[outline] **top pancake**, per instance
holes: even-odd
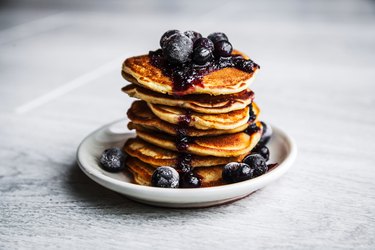
[[[232,94],[240,92],[248,88],[250,84],[254,79],[258,69],[251,73],[248,73],[232,67],[228,67],[215,71],[211,72],[203,77],[201,85],[197,85],[193,88],[190,88],[182,94],[199,94],[222,95]],[[156,92],[172,95],[176,93],[173,92],[173,82],[169,77],[164,75],[160,69],[152,65],[148,55],[137,56],[129,58],[123,63],[122,72],[123,77],[128,80],[134,78],[133,82],[144,87],[152,90]],[[241,54],[245,59],[249,59],[238,51],[234,51],[233,54]]]

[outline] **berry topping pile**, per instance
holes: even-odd
[[[188,31],[182,32],[178,30],[169,30],[163,34],[160,40],[161,49],[154,51],[150,51],[149,55],[151,60],[152,65],[162,70],[164,74],[172,79],[174,86],[174,91],[176,95],[184,94],[190,88],[201,85],[201,79],[206,75],[213,71],[229,67],[235,68],[248,73],[254,72],[259,66],[251,60],[243,58],[241,55],[232,55],[233,48],[227,36],[221,32],[216,32],[211,34],[206,38],[199,33],[194,31]]]
[[[164,58],[170,63],[175,64],[180,64],[191,63],[197,65],[204,65],[222,57],[230,57],[232,53],[233,49],[232,45],[229,41],[228,37],[222,32],[216,32],[209,35],[205,39],[200,33],[193,31],[188,31],[182,32],[178,30],[169,30],[163,34],[160,40],[160,44]],[[237,67],[245,71],[252,72],[254,67],[258,67],[250,60],[246,60],[239,57],[230,64],[225,64],[224,67]]]

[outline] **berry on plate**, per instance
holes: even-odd
[[[233,162],[226,164],[223,170],[222,175],[223,180],[229,183],[234,183],[239,182],[253,178],[253,173],[254,171],[248,164],[244,163],[234,162]]]
[[[243,162],[249,165],[254,171],[254,177],[257,177],[264,174],[268,171],[268,167],[266,163],[266,160],[259,154],[250,154],[244,158]]]
[[[105,170],[109,172],[118,172],[124,169],[125,167],[125,162],[126,156],[124,152],[121,149],[117,148],[109,148],[104,151],[101,156],[99,162],[100,160],[100,166]]]
[[[158,187],[169,188],[178,188],[179,186],[179,175],[177,171],[173,168],[168,166],[164,166],[162,167],[158,167],[154,172],[151,180],[152,186]]]

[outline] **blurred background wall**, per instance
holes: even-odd
[[[124,116],[131,100],[119,90],[126,84],[120,74],[121,63],[127,57],[144,53],[158,48],[160,37],[167,29],[196,30],[206,35],[214,31],[226,32],[234,47],[245,52],[261,66],[261,71],[252,87],[256,94],[256,100],[262,109],[263,119],[288,129],[302,144],[302,149],[327,147],[334,148],[337,143],[348,145],[347,151],[353,146],[369,145],[372,141],[353,141],[353,135],[346,133],[354,128],[368,134],[374,133],[371,123],[374,115],[372,106],[375,102],[373,97],[375,73],[375,2],[367,0],[349,1],[327,0],[307,1],[300,0],[234,1],[221,0],[211,1],[194,0],[186,1],[165,0],[161,1],[141,0],[117,1],[50,1],[44,0],[22,1],[2,0],[0,6],[0,109],[4,121],[11,125],[2,127],[4,139],[17,144],[19,135],[25,134],[29,139],[42,144],[42,137],[53,146],[57,139],[40,134],[31,134],[25,129],[15,130],[20,121],[27,121],[30,127],[43,123],[49,133],[71,133],[74,141],[66,137],[67,142],[78,144],[84,134],[102,124]],[[315,144],[303,147],[313,139],[317,140]]]
[[[360,95],[362,91],[374,90],[368,83],[368,74],[372,74],[375,58],[374,1],[363,0],[355,1],[324,1],[275,0],[261,1],[229,1],[225,0],[207,1],[197,0],[183,1],[165,0],[161,1],[141,0],[117,1],[50,1],[44,0],[22,1],[2,0],[0,6],[0,90],[2,94],[2,109],[13,110],[86,73],[97,70],[104,64],[130,56],[144,53],[157,48],[159,39],[165,30],[175,28],[183,30],[191,29],[199,31],[206,35],[214,31],[222,31],[227,33],[235,47],[245,52],[262,66],[261,73],[254,85],[265,114],[272,114],[278,124],[293,117],[293,110],[301,108],[298,103],[315,100],[311,105],[320,105],[319,100],[323,98],[333,99],[323,105],[341,105],[335,102],[336,95]],[[104,101],[116,111],[121,94],[118,90],[124,83],[119,74],[112,74],[107,75],[73,91],[89,102],[91,107],[99,108],[108,105],[103,104],[100,97],[117,96]],[[326,106],[321,106],[322,112],[329,112]],[[349,73],[354,68],[360,70],[355,74]],[[285,98],[289,99],[288,106],[283,106]],[[334,86],[327,92],[326,85]],[[305,121],[294,121],[305,126]],[[98,87],[102,91],[92,91]],[[43,110],[43,105],[38,109]]]

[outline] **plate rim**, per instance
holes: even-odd
[[[297,145],[294,139],[281,129],[278,127],[270,124],[274,132],[275,131],[281,136],[283,140],[288,146],[288,153],[283,161],[274,169],[259,177],[252,179],[236,183],[218,186],[200,188],[168,189],[141,185],[113,178],[104,174],[92,166],[84,166],[80,159],[82,158],[83,150],[83,146],[93,135],[106,128],[108,128],[120,122],[125,122],[127,119],[119,119],[117,120],[102,126],[90,133],[80,142],[76,152],[76,157],[77,163],[81,170],[92,180],[104,187],[126,195],[133,196],[127,193],[118,191],[118,188],[122,188],[122,190],[129,190],[139,192],[146,192],[150,194],[150,196],[154,195],[160,195],[161,191],[165,195],[181,195],[201,197],[214,193],[223,192],[232,192],[236,189],[242,189],[249,185],[249,183],[255,186],[261,186],[263,182],[268,183],[280,177],[291,167],[297,156]],[[131,134],[135,135],[135,132],[128,131],[120,135],[125,136]],[[117,188],[111,188],[101,183],[104,182],[114,186]],[[162,203],[168,203],[163,201]]]

